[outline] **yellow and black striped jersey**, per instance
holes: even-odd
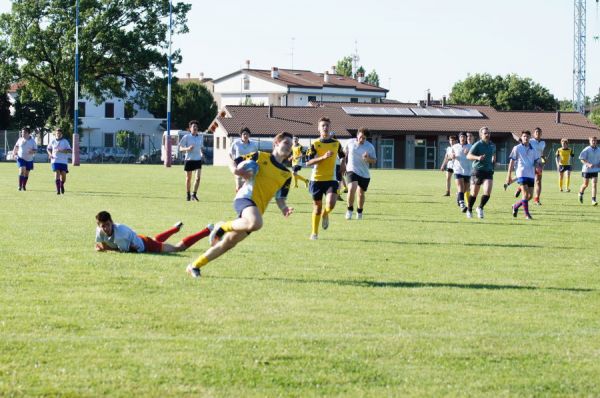
[[[336,159],[345,157],[343,149],[339,141],[333,138],[329,138],[327,139],[319,139],[312,144],[308,152],[308,158],[311,159],[323,156],[326,152],[330,151],[334,154],[332,156],[319,162],[312,166],[313,168],[310,180],[313,181],[336,181]]]
[[[286,198],[290,187],[292,175],[290,171],[283,165],[276,160],[270,153],[258,151],[238,158],[234,161],[238,164],[245,160],[251,159],[257,162],[259,166],[258,172],[240,188],[235,198],[239,200],[243,198],[253,200],[262,215],[272,198]]]
[[[291,161],[292,166],[295,166],[301,163],[302,158],[305,152],[305,150],[303,146],[299,145],[293,145],[292,148],[292,163]]]
[[[574,157],[574,153],[572,149],[568,148],[564,149],[563,148],[559,148],[556,152],[556,157],[557,157],[559,161],[559,165],[564,166],[571,165],[572,158]]]

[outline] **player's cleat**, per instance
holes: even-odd
[[[193,193],[191,196],[191,200],[194,201],[199,201],[199,200],[196,193]]]
[[[26,191],[26,187],[24,185],[22,188],[23,191]],[[63,190],[64,190],[64,189],[63,188]]]
[[[201,277],[201,273],[200,269],[195,267],[191,264],[189,264],[186,269],[186,271],[190,276],[194,278],[198,278]]]
[[[465,207],[464,203],[462,207],[461,206],[461,211],[464,213],[466,213],[468,209],[466,205]]]
[[[343,193],[348,193],[348,188],[344,188],[343,191]]]
[[[181,230],[182,226],[184,225],[182,221],[179,221],[173,225],[173,227],[179,229],[177,230]]]
[[[65,191],[64,184],[61,184],[60,190],[62,195],[63,193],[64,195]]]
[[[325,215],[324,213],[322,216],[322,226],[323,230],[324,230],[328,229],[329,225],[329,214]]]
[[[309,181],[307,180],[304,181],[306,187],[307,189],[309,185]]]
[[[349,210],[347,210],[345,214],[345,219],[347,220],[351,220],[352,218],[352,216],[353,212]]]
[[[209,236],[209,242],[210,246],[215,246],[221,239],[220,235],[218,237],[218,232],[224,223],[222,220],[215,225],[211,232]]]
[[[309,238],[309,240],[318,240],[318,235],[316,234],[311,234]]]
[[[521,191],[519,188],[515,193],[515,198],[518,198],[520,196],[521,192]]]
[[[210,231],[212,232],[214,229],[214,224],[210,223],[208,224],[207,224],[206,228]]]
[[[21,191],[22,191],[22,187],[19,187],[18,190]]]
[[[468,209],[467,207],[466,213],[466,217],[469,219],[470,219],[474,216],[472,216],[472,212],[468,210]]]
[[[525,218],[527,220],[533,220],[533,217],[530,215],[526,215]]]
[[[447,197],[450,196],[450,192],[448,190],[443,196]]]
[[[597,206],[598,204],[599,203],[595,200],[592,200],[592,206]]]
[[[504,190],[506,191],[509,185],[510,184],[504,183],[503,186]]]
[[[512,213],[513,217],[515,217],[516,219],[518,212],[518,208],[514,205],[512,205]]]
[[[484,212],[482,208],[478,207],[477,206],[476,211],[477,215],[479,219],[483,219],[484,217]]]
[[[189,193],[187,193],[186,200],[189,201],[191,200],[191,194]]]
[[[540,201],[538,200],[534,200],[534,204],[540,206],[542,205]]]
[[[563,192],[563,189],[561,187],[560,192]]]
[[[362,220],[363,218],[363,214],[361,213],[357,213],[356,219],[358,220]]]
[[[580,192],[578,196],[579,197],[579,201],[582,205],[583,203],[583,194],[581,193]]]
[[[572,191],[568,188],[567,187],[566,192],[570,192]]]

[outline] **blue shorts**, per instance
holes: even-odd
[[[302,169],[302,166],[300,165],[294,165],[293,168],[293,172],[296,173]]]
[[[252,206],[256,207],[256,204],[251,199],[243,198],[239,198],[234,200],[233,205],[234,209],[238,215],[238,217],[241,217],[243,210],[248,207],[252,207]]]
[[[571,165],[560,165],[559,168],[559,172],[571,171]]]
[[[524,177],[521,177],[517,178],[517,183],[520,185],[530,187],[534,187],[535,181],[535,179],[533,178]]]
[[[23,159],[18,157],[17,160],[17,167],[22,168],[20,167],[25,167],[27,171],[33,170],[34,168],[34,162],[32,161],[27,161]]]
[[[63,171],[67,173],[69,172],[68,169],[68,165],[64,163],[51,163],[52,171],[56,172],[57,171]]]
[[[309,191],[311,194],[314,201],[321,201],[324,194],[330,189],[335,193],[338,189],[339,185],[338,181],[310,181],[309,186]]]
[[[472,176],[468,175],[454,174],[455,180],[461,180],[461,179],[467,183],[469,183]]]

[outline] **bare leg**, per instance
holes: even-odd
[[[349,207],[353,207],[354,205],[355,197],[358,185],[358,182],[354,181],[351,181],[349,185],[349,190],[347,200],[347,206]]]

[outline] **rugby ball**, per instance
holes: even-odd
[[[244,170],[250,172],[251,176],[249,177],[252,178],[258,173],[259,167],[258,163],[254,160],[248,159],[238,164],[237,169],[240,170]]]

